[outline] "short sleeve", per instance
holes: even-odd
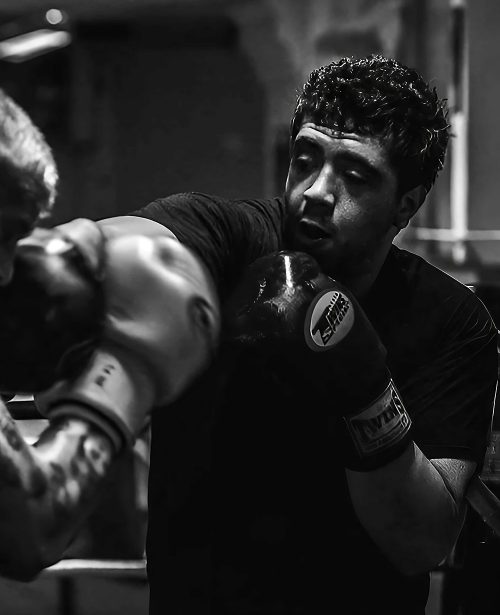
[[[256,200],[230,200],[201,193],[192,192],[176,194],[156,200],[143,208],[128,214],[148,218],[162,224],[174,233],[178,240],[194,251],[203,260],[221,293],[234,284],[243,268],[261,255],[277,250],[281,247],[283,205],[280,199]]]
[[[401,392],[413,418],[414,440],[428,458],[450,458],[467,459],[482,464],[491,428],[498,374],[498,331],[483,303],[468,289],[458,301],[454,301],[453,310],[441,310],[445,317],[441,323],[441,330],[432,349],[403,386]]]

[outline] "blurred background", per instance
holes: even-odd
[[[500,208],[496,206],[498,186],[495,155],[500,145],[500,124],[496,122],[500,49],[497,34],[500,8],[495,0],[297,0],[66,0],[56,5],[38,0],[2,0],[0,4],[0,85],[26,108],[46,135],[59,163],[61,182],[54,224],[79,216],[98,218],[122,214],[168,193],[186,190],[213,192],[227,196],[269,196],[281,192],[286,174],[288,151],[288,125],[297,90],[313,67],[344,55],[362,56],[373,51],[393,56],[418,69],[449,103],[454,134],[445,168],[426,205],[398,241],[418,251],[467,282],[495,280],[500,261]]]
[[[421,255],[476,290],[484,298],[496,321],[500,322],[497,282],[500,278],[500,176],[496,156],[500,149],[500,122],[498,118],[500,46],[500,3],[496,0],[226,0],[62,0],[56,4],[37,0],[0,0],[0,85],[30,114],[54,150],[61,177],[53,224],[81,216],[95,219],[124,214],[168,193],[196,190],[232,197],[264,197],[282,193],[288,162],[288,126],[298,89],[313,67],[345,55],[361,56],[374,52],[392,56],[418,69],[449,103],[453,136],[445,168],[419,214],[397,240],[400,245]],[[66,554],[79,570],[54,569],[28,585],[0,579],[0,611],[3,615],[59,613],[63,614],[146,614],[147,592],[143,565],[149,443],[147,435],[117,474],[113,490]],[[456,613],[444,605],[438,582],[428,604],[428,615]],[[26,438],[35,438],[41,423],[21,420]],[[123,510],[118,510],[115,502],[124,502]],[[130,564],[119,570],[119,561]]]

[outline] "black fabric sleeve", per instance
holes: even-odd
[[[196,192],[174,194],[157,200],[129,214],[151,219],[163,225],[173,232],[178,240],[194,251],[204,262],[211,274],[221,295],[235,283],[243,268],[261,255],[281,249],[282,233],[283,205],[280,199],[256,200],[231,200]]]
[[[475,461],[481,468],[490,434],[498,375],[497,329],[484,305],[473,293],[467,290],[447,315],[431,356],[417,371],[401,392],[413,409],[413,432],[415,441],[428,458],[455,458]]]

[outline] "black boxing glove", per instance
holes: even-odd
[[[260,356],[270,368],[288,374],[292,387],[306,387],[312,403],[320,403],[328,412],[330,433],[337,443],[345,467],[359,471],[373,470],[400,456],[411,440],[410,431],[411,423],[386,364],[386,351],[373,327],[352,293],[334,280],[322,273],[316,261],[305,253],[282,251],[259,259],[250,266],[226,305],[225,343],[253,356],[255,361]]]
[[[92,353],[100,337],[104,316],[104,300],[102,287],[99,279],[104,251],[100,244],[104,242],[96,225],[90,221],[81,219],[53,229],[38,229],[18,243],[15,255],[13,277],[9,284],[0,289],[0,390],[4,394],[35,394],[51,386],[58,380],[68,378],[79,372]]]

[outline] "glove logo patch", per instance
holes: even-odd
[[[304,330],[306,342],[311,349],[317,351],[327,350],[342,340],[351,329],[354,321],[354,311],[352,305],[347,296],[337,290],[327,290],[315,297],[308,310],[305,321],[305,330]]]
[[[101,372],[97,374],[94,381],[96,385],[100,387],[104,387],[106,381],[109,376],[111,376],[116,368],[111,362],[110,364],[104,365]]]

